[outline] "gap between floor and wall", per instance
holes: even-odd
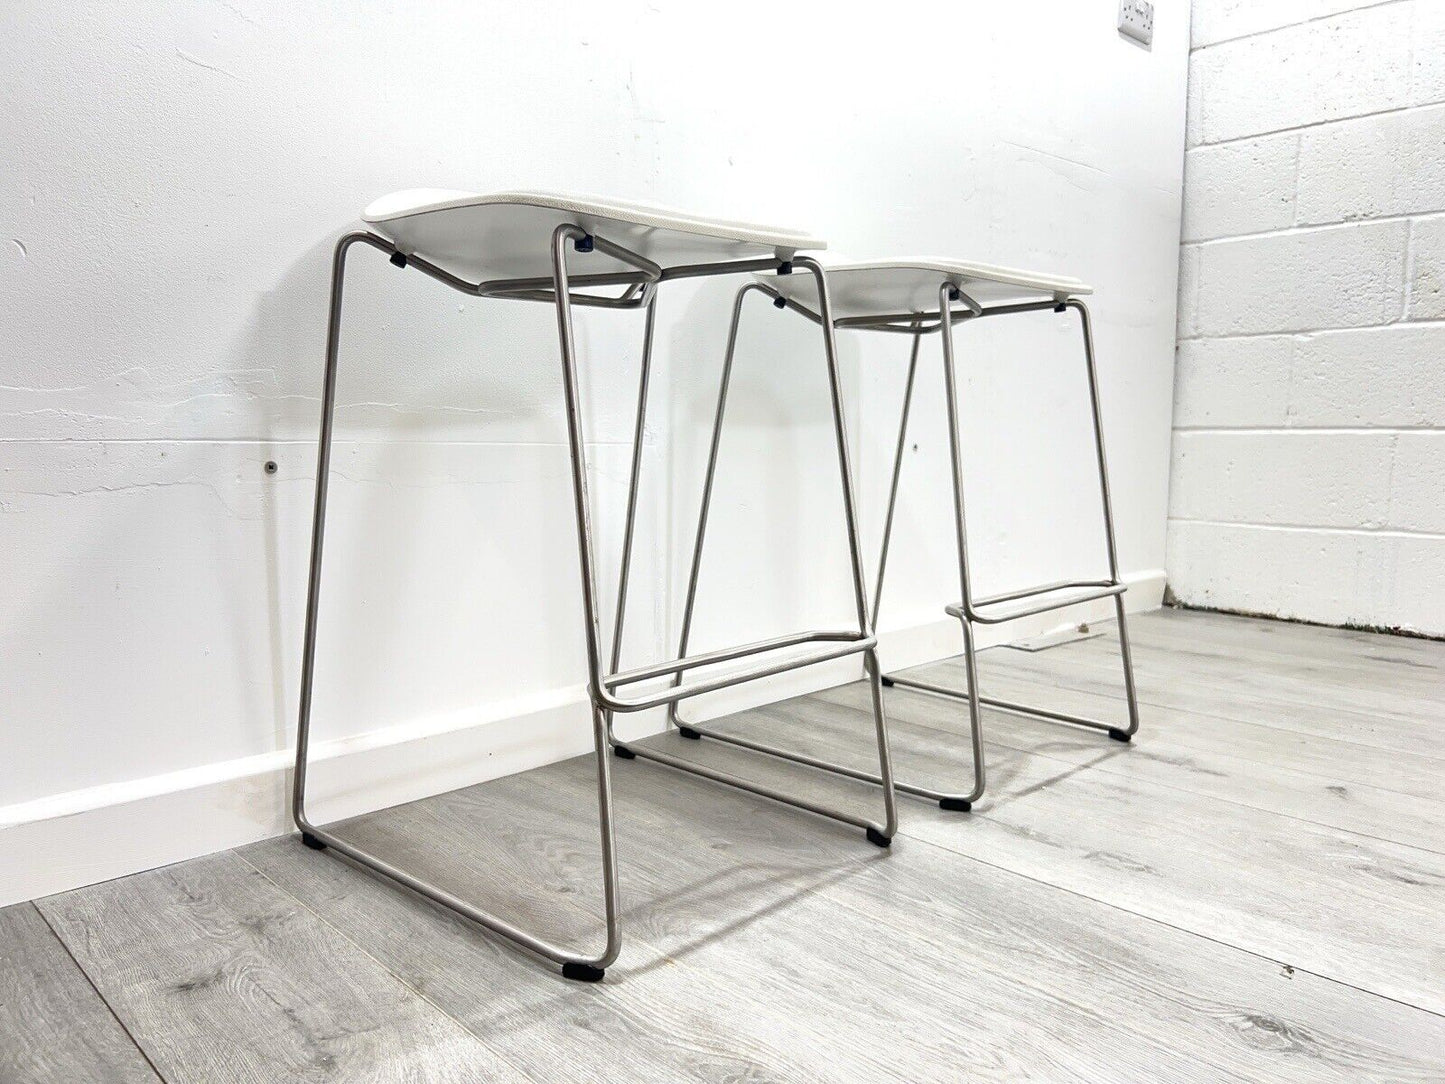
[[[1163,593],[1162,606],[1173,609],[1211,613],[1296,624],[1320,628],[1333,628],[1351,631],[1435,641],[1445,643],[1445,635],[1433,633],[1396,625],[1382,625],[1351,621],[1339,622],[1320,621],[1268,612],[1235,607],[1202,605],[1180,601],[1166,582]]]
[[[0,906],[76,888],[291,832],[288,809],[293,750],[283,750],[125,782],[84,789],[0,808],[0,867],[6,871]],[[315,743],[307,812],[322,823],[418,799],[586,753],[592,748],[585,687],[579,685],[494,703],[478,709],[414,720],[361,735]],[[857,660],[844,659],[713,694],[696,713],[697,719],[713,718],[856,680]],[[899,669],[953,656],[961,650],[957,621],[944,618],[880,635],[880,653],[884,669]],[[1064,610],[978,630],[981,647],[1047,634],[1112,615],[1112,601],[1103,599]],[[1131,614],[1160,608],[1166,586],[1163,569],[1128,575],[1127,609]],[[661,713],[653,712],[646,730],[619,719],[618,732],[628,739],[660,732]]]

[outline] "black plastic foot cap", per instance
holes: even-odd
[[[684,738],[692,740],[698,740],[702,737],[701,733],[687,726],[679,726],[678,729],[680,735]]]
[[[940,808],[946,811],[967,812],[971,811],[972,804],[968,799],[950,798],[944,798],[939,801]]]
[[[396,251],[391,254],[389,261],[393,266],[404,269],[407,265],[408,261],[406,255],[400,251]]]
[[[601,981],[605,974],[605,969],[582,963],[569,962],[563,964],[562,973],[565,978],[577,981],[593,983]]]
[[[621,745],[616,745],[612,747],[614,755],[621,759],[630,760],[636,759],[636,753],[625,746]]]
[[[882,834],[874,828],[870,827],[866,829],[866,836],[869,841],[877,846],[885,848],[891,846],[891,837]]]
[[[1131,741],[1131,735],[1126,731],[1116,728],[1109,728],[1108,735],[1111,739],[1119,742],[1128,743]]]
[[[893,679],[885,675],[880,677],[880,682],[883,687],[890,688],[896,687]]]
[[[327,846],[322,840],[308,833],[303,832],[301,835],[301,840],[306,847],[316,850],[325,850]]]

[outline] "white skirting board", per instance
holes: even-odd
[[[0,807],[0,907],[242,845],[291,831],[288,815],[291,751],[281,751]],[[308,809],[316,819],[329,821],[417,799],[581,754],[592,748],[584,687],[577,686],[315,745]],[[844,659],[730,690],[683,706],[684,715],[702,720],[833,686],[858,677],[857,659]],[[944,618],[880,635],[880,655],[886,671],[957,655],[961,649],[957,620]],[[1104,619],[1112,613],[1112,603],[1107,598],[1066,610],[980,630],[980,647],[1040,635],[1079,621]],[[1162,602],[1164,571],[1154,570],[1129,576],[1128,612],[1156,610]],[[635,720],[618,720],[619,733],[630,738],[658,731],[663,721],[656,711]]]

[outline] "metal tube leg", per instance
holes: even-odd
[[[970,730],[974,762],[974,786],[966,796],[950,796],[939,799],[942,808],[966,811],[983,795],[986,784],[982,739],[982,722],[972,624],[967,614],[973,608],[967,549],[967,539],[960,427],[958,412],[951,302],[957,297],[957,290],[946,282],[940,289],[940,312],[943,318],[940,334],[943,349],[944,391],[948,425],[951,473],[954,495],[956,541],[963,606],[962,624],[965,644],[965,662],[970,695],[968,699]]]
[[[906,438],[922,336],[920,332],[914,331],[902,402],[899,429],[880,550],[880,554],[873,605],[873,629],[877,628],[891,536],[894,520],[899,483],[906,446]]]
[[[882,785],[884,792],[885,817],[881,824],[820,807],[806,800],[758,786],[666,754],[640,747],[630,751],[635,755],[689,771],[862,827],[871,842],[886,847],[897,830],[896,798],[892,778],[892,767],[880,687],[880,670],[874,649],[864,653],[864,665],[871,684],[881,773],[876,776],[693,726],[681,720],[673,703],[670,716],[682,735],[691,738],[712,737],[721,741]],[[702,554],[743,302],[749,293],[763,289],[755,283],[741,288],[735,301],[724,362],[690,570],[678,651],[679,658],[686,653],[695,606]],[[831,398],[853,569],[855,602],[862,636],[872,637],[867,601],[842,409],[841,388],[830,319],[823,322]],[[821,267],[811,260],[799,259],[794,263],[809,269],[818,279],[820,294],[826,304],[826,284]]]
[[[314,837],[305,813],[305,802],[314,679],[315,655],[324,535],[339,350],[342,302],[346,256],[351,246],[370,235],[347,234],[338,241],[333,254],[316,478],[305,620],[292,803],[293,819],[308,845],[314,845]]]
[[[323,544],[338,362],[345,256],[353,243],[365,243],[392,256],[392,261],[403,268],[407,261],[389,242],[369,233],[350,233],[338,240],[333,262],[308,589],[291,813],[306,845],[317,850],[330,849],[388,878],[545,959],[562,965],[563,975],[580,980],[598,981],[619,950],[616,864],[612,841],[609,763],[605,753],[605,720],[594,710],[594,737],[598,750],[599,780],[599,816],[601,821],[607,936],[605,948],[597,957],[578,954],[544,940],[396,866],[313,824],[306,815],[305,804]]]
[[[1115,596],[1116,619],[1129,720],[1129,725],[1121,731],[1109,730],[1110,736],[1120,741],[1129,741],[1139,728],[1140,720],[1130,644],[1128,635],[1125,608],[1122,596]]]
[[[625,618],[642,460],[655,325],[656,297],[655,291],[647,301],[636,417],[620,567],[616,611],[608,672],[619,672],[625,624]],[[632,756],[625,746],[619,746],[612,731],[615,713],[609,710],[606,714],[608,744],[622,757]]]
[[[820,264],[810,256],[796,260],[798,267],[805,268],[813,274],[818,291],[819,309],[827,363],[839,468],[854,585],[855,601],[860,630],[866,637],[874,634],[867,598],[865,573],[844,415],[844,407],[834,325],[825,272]],[[897,827],[896,797],[888,733],[881,692],[881,670],[875,649],[870,649],[864,656],[866,676],[869,683],[875,723],[875,730],[886,817],[885,835],[891,838]]]
[[[614,960],[620,947],[618,871],[616,862],[610,765],[609,721],[600,705],[602,686],[599,639],[599,623],[585,451],[566,260],[566,246],[586,238],[586,232],[574,225],[560,225],[554,232],[552,242],[553,279],[563,377],[583,602],[589,681],[594,729],[594,747],[597,769],[607,942],[603,955],[592,966],[600,971]],[[574,977],[589,978],[584,972]]]
[[[1104,526],[1110,577],[1117,585],[1120,579],[1104,438],[1091,317],[1086,304],[1077,298],[1066,303],[1078,313],[1083,339]],[[1131,654],[1127,631],[1124,602],[1121,595],[1114,597],[1130,726],[1122,730],[1113,727],[1109,731],[1110,737],[1127,742],[1140,726]]]
[[[706,534],[723,424],[743,305],[747,296],[762,289],[758,284],[750,283],[740,289],[735,298],[720,382],[698,519],[690,566],[677,654],[677,658],[685,658],[689,641],[700,573],[700,565]],[[681,720],[675,701],[669,708],[669,719],[685,737],[697,738],[700,734]],[[682,680],[679,674],[673,681],[674,687]]]

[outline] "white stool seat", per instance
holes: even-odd
[[[909,259],[868,262],[826,263],[833,319],[853,319],[905,313],[938,312],[940,282],[949,281],[985,308],[993,305],[1067,298],[1090,294],[1093,288],[1072,277],[942,259]],[[785,298],[817,313],[817,286],[810,275],[780,275],[770,272],[757,275],[758,279]]]
[[[453,190],[416,189],[392,193],[373,202],[363,213],[363,220],[407,255],[417,255],[458,276],[475,282],[551,277],[551,234],[559,224],[574,224],[665,267],[776,257],[788,260],[797,251],[826,249],[826,243],[801,231],[746,222],[700,217],[651,205],[542,192],[509,192],[483,195]],[[635,270],[598,251],[587,258],[587,274]]]

